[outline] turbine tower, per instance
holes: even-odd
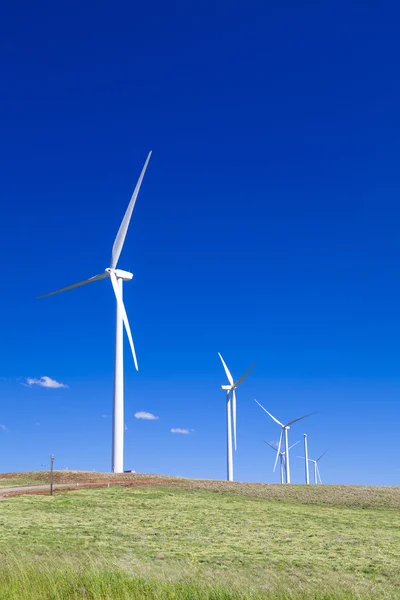
[[[280,463],[280,470],[281,484],[285,484],[285,452],[280,451],[279,453]],[[277,447],[273,445],[266,441],[264,442],[275,452],[277,451]],[[299,441],[296,442],[290,446],[289,450],[299,443]]]
[[[233,437],[235,452],[237,448],[236,437],[236,389],[243,381],[254,367],[255,362],[241,378],[235,383],[229,370],[220,353],[218,353],[225,371],[229,384],[230,385],[222,385],[221,388],[226,391],[226,403],[227,425],[227,481],[233,481],[233,463],[232,440],[232,420],[233,422]]]
[[[315,413],[310,413],[284,424],[279,421],[270,413],[256,400],[255,401],[276,423],[282,428],[277,450],[276,461],[275,460],[274,471],[275,471],[279,457],[279,453],[281,448],[283,435],[285,438],[285,461],[286,483],[290,484],[291,480],[290,475],[290,468],[289,449],[290,451],[288,436],[288,431],[293,424]]]
[[[310,482],[309,479],[309,468],[308,461],[309,463],[308,452],[308,441],[307,434],[303,434],[304,436],[304,442],[305,462],[305,482],[308,486]]]
[[[125,328],[131,349],[136,370],[138,370],[138,364],[130,327],[125,307],[123,301],[123,282],[133,279],[133,274],[116,268],[122,250],[136,200],[152,153],[149,152],[121,224],[113,245],[110,266],[102,273],[83,281],[68,286],[41,296],[41,298],[62,292],[109,277],[116,299],[116,322],[115,345],[114,378],[113,418],[112,441],[112,472],[117,473],[123,473],[124,445],[124,380],[123,357],[123,328]]]

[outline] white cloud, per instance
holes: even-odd
[[[4,431],[7,431],[8,429],[4,424],[0,424],[0,429]]]
[[[170,432],[180,434],[186,434],[184,435],[190,434],[190,431],[188,429],[176,428],[171,428]]]
[[[158,420],[159,418],[159,417],[147,412],[142,411],[135,413],[135,415],[134,415],[137,419],[152,420]]]
[[[101,417],[104,418],[110,418],[110,415],[106,414],[102,414]]]
[[[124,426],[124,430],[127,431],[128,429],[128,427],[126,423]]]
[[[37,385],[42,387],[49,388],[68,388],[68,385],[58,382],[54,380],[47,376],[44,376],[39,379],[30,378],[26,378],[26,384],[29,386]]]
[[[40,426],[42,424],[40,422],[36,422],[35,424],[36,426]]]

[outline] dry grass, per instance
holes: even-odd
[[[168,481],[175,478],[165,476],[130,473],[117,474],[109,473],[84,471],[62,470],[53,472],[53,479],[54,483],[76,485],[76,483],[84,484],[87,483],[108,483],[133,482],[145,480],[152,481],[164,480]],[[50,479],[50,475],[49,471],[36,471],[31,472],[20,472],[4,473],[0,474],[0,489],[2,488],[48,484]]]
[[[381,508],[386,509],[390,508],[400,510],[400,487],[386,487],[338,485],[293,485],[233,483],[213,481],[187,480],[181,480],[176,484],[185,489],[210,491],[222,494],[230,494],[275,501],[329,506],[361,508]]]

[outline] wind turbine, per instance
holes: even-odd
[[[116,299],[116,322],[115,345],[114,379],[112,455],[112,472],[117,473],[123,473],[124,443],[124,384],[123,361],[123,326],[125,328],[131,349],[136,370],[138,370],[138,364],[130,327],[125,307],[123,301],[123,282],[133,279],[132,273],[116,268],[122,250],[136,200],[152,153],[149,152],[121,224],[113,245],[110,266],[102,273],[83,281],[76,283],[41,296],[41,298],[69,290],[87,284],[106,278],[110,279]]]
[[[328,450],[328,449],[324,451],[322,455],[318,456],[320,457],[315,460],[311,459],[309,459],[314,465],[314,483],[317,484],[318,484],[318,477],[319,479],[319,483],[322,484],[322,482],[318,466],[318,463],[326,453]]]
[[[226,406],[227,416],[227,481],[233,481],[233,463],[232,440],[232,420],[233,422],[233,431],[234,447],[236,452],[237,447],[236,438],[236,389],[243,381],[254,367],[255,363],[252,365],[238,381],[234,382],[233,378],[229,370],[220,353],[218,353],[225,371],[229,384],[230,385],[222,385],[221,388],[226,391],[226,396],[227,402]]]
[[[320,474],[318,466],[318,463],[327,452],[329,448],[322,453],[316,460],[308,458],[308,461],[313,463],[314,465],[314,484],[318,484],[318,480],[319,478],[319,483],[322,484],[322,480]],[[297,457],[303,459],[305,460],[305,457]]]
[[[289,450],[290,450],[288,438],[288,431],[293,424],[315,413],[310,413],[284,424],[279,421],[270,413],[256,400],[254,401],[282,428],[281,433],[279,440],[274,470],[275,471],[277,464],[282,443],[283,436],[285,436],[285,460],[286,482],[288,484],[291,482],[290,477],[290,469]]]
[[[284,477],[285,473],[285,452],[280,451],[279,454],[280,462],[280,466],[281,484],[285,483]],[[264,442],[275,452],[277,451],[277,447],[273,445],[266,441]],[[296,442],[290,446],[289,450],[299,443],[299,441]]]

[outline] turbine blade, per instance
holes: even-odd
[[[317,475],[319,479],[321,485],[322,483],[322,481],[319,470],[318,465],[316,467],[317,471]]]
[[[256,363],[254,363],[245,373],[234,385],[235,388],[237,388],[243,381],[248,375],[254,367]]]
[[[327,449],[321,454],[319,458],[316,459],[316,463],[317,462],[328,452],[329,448]]]
[[[299,440],[293,444],[289,447],[289,450],[293,448],[295,446],[301,441]]]
[[[275,472],[278,461],[278,459],[280,455],[281,444],[284,430],[282,429],[277,450],[277,453],[275,462],[273,472]]]
[[[270,413],[255,399],[255,401],[270,417],[278,424],[282,427],[284,427],[284,425],[280,422]]]
[[[264,444],[265,443],[276,452],[277,451],[277,447],[264,440]]]
[[[122,221],[113,245],[111,263],[110,268],[115,269],[121,253],[131,218],[133,209],[147,168],[152,152],[150,151],[148,155],[129,203],[129,204]]]
[[[235,452],[237,449],[236,428],[236,396],[235,389],[233,389],[232,392],[232,404],[233,424],[234,446]]]
[[[132,337],[129,323],[125,307],[122,298],[121,291],[118,284],[117,278],[114,272],[110,270],[110,277],[118,305],[121,311],[123,321],[128,338],[130,345],[136,370],[138,370],[138,366],[136,354]]]
[[[43,298],[49,296],[69,290],[87,284],[91,283],[95,281],[103,279],[107,277],[108,277],[108,273],[105,272],[103,273],[95,276],[88,279],[68,286],[49,293],[43,295],[38,297],[39,298]]]
[[[225,362],[222,357],[222,356],[218,351],[218,354],[220,358],[222,363],[228,380],[231,386],[235,385],[234,384],[233,378]]]
[[[285,425],[288,426],[290,426],[294,424],[294,423],[306,418],[317,413],[319,411],[314,411],[314,412],[307,414],[292,421],[291,421]]]

